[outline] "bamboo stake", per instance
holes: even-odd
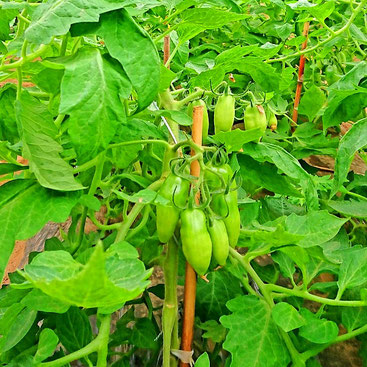
[[[303,53],[300,57],[297,85],[296,93],[294,103],[293,114],[292,119],[295,124],[297,123],[298,119],[298,108],[300,100],[303,83],[305,63],[306,59],[304,54]],[[309,28],[309,22],[305,22],[304,25],[303,30],[303,34],[306,38],[301,47],[302,50],[306,49],[307,45],[308,36]]]
[[[181,349],[184,351],[192,351],[193,332],[195,313],[196,287],[196,274],[190,264],[186,262],[184,295],[184,302],[183,325],[182,332]],[[202,130],[203,110],[203,106],[198,106],[193,108],[193,120],[192,137],[194,142],[200,146],[202,143]],[[199,162],[196,160],[191,163],[191,167],[190,174],[198,178],[200,174],[200,167]],[[181,362],[180,367],[189,367],[188,363]],[[196,202],[199,203],[199,194],[196,197]],[[191,150],[191,155],[195,155],[195,152]]]
[[[170,66],[167,62],[169,60],[170,54],[170,35],[166,35],[164,38],[164,58],[163,63],[169,70]]]

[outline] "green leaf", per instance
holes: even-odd
[[[21,301],[21,303],[30,309],[43,312],[52,313],[62,313],[67,312],[70,306],[69,304],[66,304],[58,300],[47,295],[38,289],[34,289],[24,297]]]
[[[132,333],[130,337],[131,344],[139,348],[150,349],[154,350],[158,349],[159,345],[157,339],[157,332],[154,324],[151,319],[145,318],[139,318],[136,322],[133,328]]]
[[[315,4],[313,4],[307,0],[298,0],[297,2],[293,3],[286,4],[292,9],[297,10],[299,10],[308,9],[317,5]]]
[[[61,82],[64,72],[64,70],[59,70],[55,69],[45,68],[45,69],[36,74],[32,77],[32,81],[41,89],[47,93],[53,94],[55,95],[59,93],[60,91],[60,86]]]
[[[94,211],[99,211],[101,207],[101,203],[96,197],[91,195],[86,194],[81,196],[79,202],[84,206]]]
[[[330,16],[333,12],[335,8],[335,3],[331,1],[328,2],[319,4],[317,6],[309,7],[308,6],[307,11],[320,21],[323,21]]]
[[[367,324],[367,308],[365,307],[344,307],[342,310],[342,322],[343,324],[346,328],[348,332],[350,332],[354,330]]]
[[[0,351],[5,352],[9,350],[19,343],[25,336],[28,332],[32,326],[35,320],[37,315],[37,311],[31,310],[22,306],[22,310],[18,313],[16,317],[10,325],[8,323],[8,328],[2,332],[3,336],[0,341]],[[6,317],[6,314],[3,316]]]
[[[70,114],[69,125],[70,136],[78,154],[78,162],[82,163],[92,158],[102,150],[106,148],[111,141],[116,131],[117,125],[125,123],[125,110],[121,100],[129,97],[131,89],[130,82],[119,63],[106,55],[103,56],[97,48],[84,48],[65,62],[65,72],[61,86],[61,94],[60,113]]]
[[[176,75],[174,72],[167,68],[163,65],[161,65],[160,69],[160,73],[159,90],[157,91],[161,92],[169,88],[172,82],[176,77]]]
[[[330,263],[323,253],[321,247],[315,246],[307,250],[309,256],[309,260],[302,269],[303,277],[303,284],[307,285],[315,278],[322,273],[328,273],[337,274],[339,269],[337,265]]]
[[[309,118],[309,121],[312,121],[316,117],[318,113],[325,103],[326,99],[324,92],[317,86],[313,85],[305,92],[301,99],[298,111],[300,114],[305,115]]]
[[[280,252],[284,254],[292,260],[292,262],[298,266],[303,274],[308,272],[307,271],[306,267],[310,259],[308,253],[304,248],[297,246],[287,246],[279,249]]]
[[[291,331],[305,325],[306,321],[303,318],[293,306],[285,302],[281,302],[276,304],[272,310],[272,317],[274,321],[280,328],[286,332]]]
[[[345,122],[351,119],[354,119],[360,114],[361,110],[367,106],[367,89],[358,87],[353,90],[332,90],[329,96],[329,100],[328,105],[324,112],[323,119],[323,126],[324,130],[330,127],[339,125],[340,123]]]
[[[219,343],[223,342],[226,336],[226,329],[220,324],[217,321],[213,320],[209,320],[199,325],[200,328],[205,331],[202,335],[203,338],[207,339],[211,339],[214,343]]]
[[[319,319],[313,314],[309,310],[303,309],[302,315],[307,321],[306,325],[302,326],[299,331],[299,335],[308,340],[314,343],[318,344],[322,344],[329,343],[335,340],[339,332],[339,328],[335,322],[324,319]]]
[[[2,175],[19,171],[23,170],[28,169],[28,166],[24,166],[8,163],[0,163],[0,175]]]
[[[285,176],[279,174],[277,168],[273,165],[269,163],[260,163],[249,156],[242,154],[238,154],[238,161],[240,165],[240,173],[241,177],[244,182],[244,187],[246,187],[246,180],[257,186],[262,187],[270,191],[278,194],[296,197],[302,197],[302,193],[298,191],[292,180]]]
[[[243,146],[244,153],[261,162],[267,161],[275,164],[276,167],[282,172],[291,178],[299,180],[301,186],[306,197],[307,203],[310,208],[318,209],[318,196],[316,188],[311,176],[304,170],[297,159],[281,147],[273,144],[265,143],[250,143]]]
[[[10,84],[6,84],[5,86],[0,89],[0,140],[7,141],[13,144],[19,142],[19,135],[16,122],[15,113],[15,109],[16,89],[14,85]]]
[[[32,283],[35,288],[39,288],[46,294],[68,304],[86,308],[105,307],[113,307],[135,298],[144,290],[149,283],[146,279],[151,275],[151,271],[146,271],[142,262],[136,258],[125,258],[116,254],[109,256],[103,252],[102,244],[96,246],[94,252],[85,265],[76,262],[69,253],[62,251],[51,251],[38,254],[33,260],[31,264],[26,266],[23,276]]]
[[[353,247],[347,249],[342,252],[342,256],[343,260],[340,267],[338,281],[339,293],[342,294],[347,289],[361,286],[367,283],[367,248],[357,248]]]
[[[160,110],[158,111],[154,111],[153,115],[159,116],[163,116],[172,120],[180,125],[185,126],[189,126],[193,124],[192,118],[182,111],[166,110]]]
[[[220,322],[229,330],[226,340],[222,346],[232,354],[232,367],[260,367],[265,366],[270,367],[287,366],[290,359],[287,348],[282,340],[280,332],[276,326],[271,316],[271,309],[265,302],[254,296],[240,296],[228,302],[227,306],[233,314],[226,316],[222,316]]]
[[[155,191],[148,189],[144,189],[140,191],[131,196],[119,191],[115,190],[112,191],[119,197],[124,200],[127,200],[134,203],[139,203],[146,204],[153,203],[157,198],[158,197],[164,200],[165,203],[168,203],[169,201],[158,195]]]
[[[214,29],[219,28],[226,24],[248,18],[250,15],[233,13],[228,11],[224,12],[222,10],[211,8],[192,8],[184,11],[181,15],[181,21],[178,26],[177,31],[179,36],[180,44],[182,44],[187,41],[194,37],[198,34],[208,29]]]
[[[58,336],[55,333],[52,329],[46,328],[47,329],[43,329],[40,335],[38,345],[37,351],[32,361],[36,364],[40,363],[49,357],[52,356],[58,344],[59,340]]]
[[[196,302],[197,314],[200,317],[201,321],[212,320],[218,320],[221,315],[228,313],[226,306],[226,302],[242,293],[241,287],[239,281],[232,275],[226,271],[221,269],[221,270],[210,272],[208,276],[209,283],[201,279],[198,279],[197,288],[197,298]]]
[[[13,9],[1,9],[0,7],[0,39],[1,41],[10,39],[9,32],[10,34],[10,21],[14,18],[15,18],[18,13],[18,11]]]
[[[5,334],[11,329],[12,325],[15,321],[20,312],[24,309],[24,306],[19,303],[15,303],[4,309],[0,316],[0,334],[3,335]]]
[[[67,33],[72,24],[83,22],[97,22],[101,13],[121,8],[132,3],[132,1],[110,0],[91,0],[85,3],[78,0],[59,0],[40,4],[37,8],[33,15],[32,22],[25,32],[25,36],[28,41],[38,44],[49,44],[53,36],[59,36]]]
[[[312,211],[303,216],[299,216],[295,214],[291,214],[286,221],[287,228],[290,233],[306,236],[297,243],[303,247],[310,247],[322,244],[333,238],[337,234],[344,223],[348,221],[348,219],[342,219],[330,214],[325,210],[320,211]]]
[[[35,234],[49,221],[60,222],[64,222],[67,218],[71,210],[78,200],[79,192],[61,193],[46,189],[37,184],[34,180],[14,180],[0,187],[0,228],[3,228],[0,232],[0,278],[3,277],[8,260],[12,252],[15,239],[21,240],[30,238]],[[27,208],[27,216],[24,216],[24,208]]]
[[[335,83],[329,88],[331,91],[336,90],[352,90],[359,84],[361,80],[366,77],[367,73],[367,62],[365,61],[360,61],[346,74],[343,76]]]
[[[56,320],[56,324],[57,332],[60,338],[60,341],[70,354],[71,353],[78,350],[82,348],[92,341],[93,338],[92,333],[92,329],[88,318],[85,312],[76,307],[71,307],[68,312],[57,316]]]
[[[26,296],[29,291],[27,288],[26,290],[20,289],[15,289],[12,287],[4,287],[0,289],[0,309],[9,307],[14,304],[19,302]]]
[[[335,166],[335,173],[333,183],[333,187],[331,191],[330,197],[333,197],[343,184],[347,176],[351,164],[353,159],[356,152],[357,151],[366,145],[367,137],[367,118],[361,120],[354,124],[350,130],[344,135],[340,142],[337,154]]]
[[[281,271],[282,275],[288,278],[293,278],[293,274],[294,274],[296,270],[294,261],[288,256],[284,253],[280,251],[271,254],[273,261],[279,265],[280,273]]]
[[[273,222],[268,222],[261,225],[256,222],[253,222],[252,225],[241,229],[241,233],[239,242],[238,246],[244,247],[257,248],[261,245],[266,245],[272,247],[284,246],[294,244],[299,242],[303,237],[303,235],[294,234],[286,230],[284,216],[283,218],[279,218]]]
[[[201,354],[196,361],[194,365],[196,367],[210,367],[210,360],[207,352]]]
[[[107,48],[111,56],[118,60],[121,64],[138,96],[139,109],[141,110],[148,106],[156,97],[159,87],[161,62],[155,45],[149,35],[138,25],[134,21],[126,10],[107,13],[101,16],[101,25],[98,32],[104,39]]]
[[[276,69],[262,61],[261,59],[254,57],[246,57],[240,61],[233,63],[231,70],[236,69],[242,72],[250,75],[255,82],[259,85],[264,92],[270,92],[279,90],[280,78],[280,74],[276,70]]]
[[[36,98],[32,97],[27,93],[23,91],[21,100],[16,102],[16,110],[17,120],[20,126],[23,144],[23,157],[29,160],[29,168],[35,175],[40,184],[44,187],[55,190],[66,191],[82,190],[83,186],[74,179],[72,167],[59,156],[63,149],[56,140],[56,136],[58,132],[53,120],[52,115],[47,111],[47,106],[39,102]]]
[[[346,200],[347,201],[330,201],[326,204],[330,207],[340,213],[344,214],[345,216],[349,216],[359,218],[367,218],[367,201]]]
[[[217,141],[226,145],[228,152],[237,151],[241,149],[244,144],[254,141],[258,141],[263,134],[261,129],[257,129],[245,130],[236,129],[228,132],[219,132],[212,137]]]

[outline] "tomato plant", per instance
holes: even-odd
[[[28,240],[50,222],[69,224],[41,244],[42,252],[31,251],[26,267],[8,275],[11,283],[0,288],[0,365],[9,367],[108,366],[181,366],[306,367],[334,365],[325,356],[336,344],[354,342],[350,357],[367,366],[367,176],[367,103],[366,22],[367,0],[348,1],[216,0],[195,1],[63,0],[0,1],[0,201],[0,278],[4,277],[16,240]]]

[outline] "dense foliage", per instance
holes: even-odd
[[[62,223],[71,217],[71,228],[46,241],[43,253],[32,253],[24,270],[10,274],[11,284],[0,289],[0,365],[11,367],[59,367],[78,361],[85,366],[175,366],[188,355],[180,351],[182,297],[177,297],[177,289],[184,284],[185,257],[200,275],[197,282],[194,357],[196,367],[218,366],[251,367],[321,366],[318,355],[330,346],[356,337],[361,360],[367,367],[367,184],[366,169],[367,125],[366,0],[313,1],[253,0],[54,0],[42,1],[0,1],[0,176],[9,181],[0,187],[0,278],[4,273],[16,240],[31,238],[49,221]],[[204,109],[203,148],[191,140],[192,115]],[[297,87],[303,88],[296,121],[291,120]],[[189,175],[189,165],[200,164],[200,177]],[[83,231],[87,221],[98,229],[88,234]],[[299,60],[305,55],[305,72],[298,73]],[[29,163],[20,165],[19,155]]]

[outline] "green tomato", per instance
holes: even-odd
[[[228,95],[224,94],[218,98],[214,111],[214,120],[215,134],[222,131],[224,132],[231,131],[234,122],[235,112],[235,99],[232,95]]]
[[[264,133],[266,129],[267,125],[267,121],[265,112],[264,108],[260,105],[256,106],[248,106],[245,110],[244,121],[245,129],[248,130],[258,128]]]
[[[270,112],[270,114],[268,122],[268,126],[272,131],[277,129],[277,119],[274,113],[272,112]]]
[[[219,219],[214,218],[210,218],[210,223],[208,229],[211,238],[213,251],[213,256],[216,261],[219,265],[224,266],[226,262],[229,252],[229,240],[226,227],[224,221]]]
[[[181,227],[180,232],[183,252],[188,262],[199,275],[204,275],[208,269],[210,264],[212,253],[212,245],[211,238],[207,229],[206,218],[204,211],[200,209],[194,208],[184,210],[181,214]]]
[[[179,220],[180,210],[177,206],[181,207],[185,206],[189,191],[190,183],[189,181],[182,178],[171,173],[166,179],[158,192],[161,196],[169,201],[169,205],[165,206],[160,204],[156,204],[156,224],[159,241],[166,244],[171,237],[172,237]]]

